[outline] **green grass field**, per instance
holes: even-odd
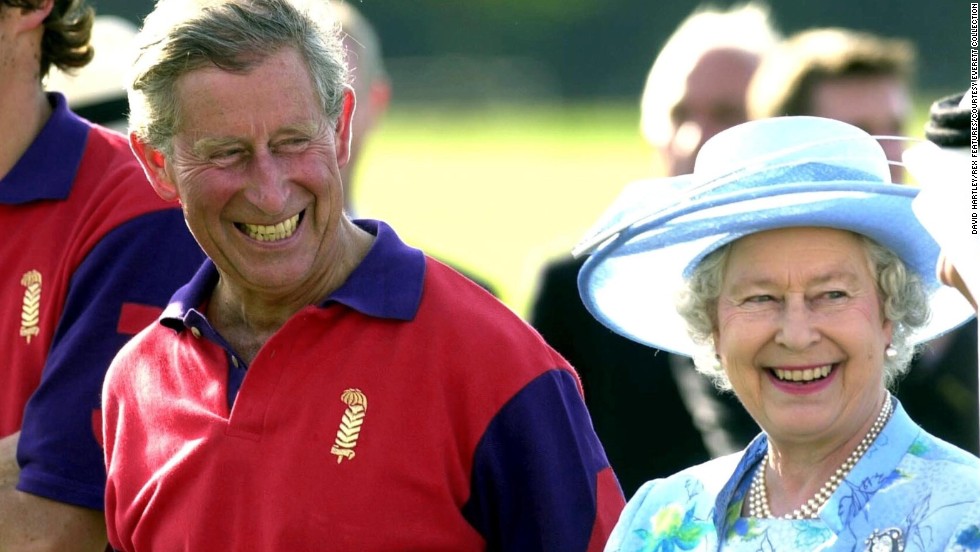
[[[422,109],[394,105],[368,145],[357,171],[354,198],[360,216],[380,218],[391,223],[404,240],[480,276],[494,286],[503,301],[524,317],[541,267],[547,259],[568,252],[627,182],[651,174],[653,157],[637,130],[638,108],[630,102],[598,105],[495,107],[480,109]]]
[[[502,300],[521,316],[526,316],[542,264],[550,258],[569,252],[626,183],[657,173],[652,152],[638,133],[639,111],[635,101],[614,101],[581,105],[507,106],[462,109],[449,107],[430,108],[395,104],[368,144],[358,171],[354,198],[359,215],[384,219],[408,242],[482,277],[496,288]],[[920,101],[911,128],[921,130],[929,104]]]

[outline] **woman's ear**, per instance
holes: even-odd
[[[159,196],[166,201],[179,201],[179,191],[171,179],[166,169],[166,158],[163,153],[141,140],[134,132],[129,135],[131,148],[143,169],[150,184]]]

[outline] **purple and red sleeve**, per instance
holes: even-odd
[[[38,388],[26,406],[17,455],[21,470],[18,490],[57,501],[102,510],[106,477],[101,440],[100,394],[105,373],[116,352],[137,332],[155,319],[176,289],[189,280],[204,259],[202,252],[187,230],[180,209],[166,209],[141,215],[107,232],[70,277],[70,287]]]
[[[486,539],[489,550],[556,551],[597,551],[602,549],[625,504],[625,500],[600,443],[595,434],[574,373],[567,370],[556,369],[545,372],[530,382],[502,407],[486,429],[475,454],[471,497],[463,511],[467,518]]]

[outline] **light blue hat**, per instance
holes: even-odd
[[[591,252],[579,275],[579,289],[586,308],[604,325],[630,339],[662,350],[692,356],[697,349],[674,305],[684,280],[704,257],[721,246],[752,233],[784,227],[830,227],[866,235],[894,252],[923,279],[933,312],[929,323],[911,336],[914,343],[928,340],[960,325],[974,315],[972,307],[958,292],[941,284],[934,273],[940,248],[914,215],[911,206],[919,188],[891,183],[887,158],[876,140],[860,129],[839,121],[814,117],[782,117],[745,123],[721,132],[703,145],[691,175],[639,181],[626,188],[574,251],[577,256]]]

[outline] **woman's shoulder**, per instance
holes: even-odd
[[[908,482],[921,489],[928,489],[931,494],[936,494],[959,502],[980,503],[980,459],[970,453],[922,431],[908,449],[896,472],[900,475],[899,479]]]
[[[676,499],[690,500],[699,495],[705,495],[710,496],[713,504],[714,498],[730,480],[743,456],[742,451],[711,460],[685,469],[670,476],[649,481],[641,486],[630,500],[653,506],[667,504]]]
[[[923,430],[917,436],[907,451],[908,455],[928,463],[944,463],[944,468],[956,472],[962,471],[973,475],[973,479],[980,483],[980,458]]]
[[[905,412],[899,402],[894,415],[894,419],[882,434],[883,442],[882,450],[887,452],[887,463],[898,464],[896,471],[903,473],[913,473],[923,480],[941,480],[952,481],[961,480],[965,488],[980,492],[980,458],[929,433]]]
[[[687,549],[702,549],[715,540],[714,511],[718,497],[738,466],[743,453],[738,453],[718,458],[686,469],[665,478],[650,481],[641,486],[629,501],[605,550],[632,550],[647,549],[652,543],[667,540],[672,541],[678,535],[683,535]]]

